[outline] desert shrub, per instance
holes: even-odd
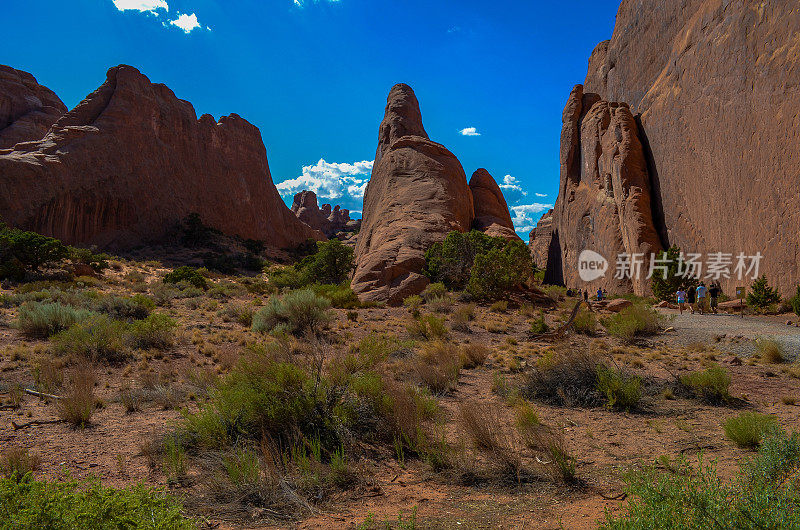
[[[246,305],[239,303],[230,303],[223,308],[219,313],[223,320],[229,322],[236,322],[243,326],[248,328],[251,327],[254,312],[252,308]]]
[[[117,362],[125,359],[129,354],[124,341],[126,329],[124,323],[116,321],[105,315],[94,315],[74,324],[66,330],[60,332],[52,337],[55,353],[77,357],[85,360]]]
[[[28,335],[40,337],[46,337],[68,328],[74,324],[87,318],[92,315],[91,311],[76,308],[56,302],[51,303],[29,302],[20,306],[16,324],[22,332]]]
[[[167,315],[158,313],[152,313],[147,318],[132,322],[128,327],[126,339],[132,347],[143,349],[168,349],[174,344],[175,332],[177,325],[176,321]]]
[[[530,333],[534,335],[540,335],[549,332],[549,327],[546,322],[543,313],[541,313],[537,318],[533,320],[531,324]]]
[[[265,268],[265,272],[269,280],[269,284],[278,289],[299,289],[307,285],[306,279],[300,270],[295,265],[285,266],[274,265]]]
[[[311,286],[312,291],[317,295],[328,299],[333,307],[337,308],[348,309],[356,308],[360,306],[360,301],[354,291],[350,287],[347,282],[338,285],[324,284],[315,284]]]
[[[413,319],[407,326],[407,331],[411,337],[427,340],[432,340],[441,339],[447,336],[447,329],[443,319],[431,314],[425,314]]]
[[[585,334],[590,336],[595,334],[597,325],[597,318],[595,313],[585,309],[581,308],[578,312],[573,322],[573,327],[577,333]]]
[[[450,313],[453,308],[453,298],[449,295],[439,297],[430,299],[426,304],[426,307],[432,311],[438,313],[443,314]]]
[[[468,304],[466,305],[457,307],[453,312],[451,319],[451,327],[453,330],[468,333],[471,331],[469,324],[475,317],[475,304]]]
[[[454,389],[457,384],[461,368],[461,358],[458,347],[454,344],[437,341],[425,343],[412,362],[413,368],[421,382],[434,394],[443,394]]]
[[[0,456],[0,474],[7,479],[18,482],[23,480],[30,473],[37,469],[42,460],[36,455],[31,455],[27,448],[11,446],[3,450]]]
[[[95,408],[94,386],[96,381],[95,374],[86,366],[77,368],[71,375],[67,390],[57,402],[58,415],[63,420],[69,423],[76,428],[82,428],[88,425]]]
[[[155,307],[156,305],[153,299],[142,294],[137,294],[131,297],[113,296],[102,297],[93,305],[92,309],[98,312],[107,314],[116,319],[123,320],[137,320],[146,318]]]
[[[483,366],[491,351],[488,347],[481,344],[473,343],[463,344],[460,351],[461,363],[464,368],[470,368]]]
[[[507,312],[508,308],[508,301],[503,300],[492,303],[489,309],[492,312],[503,313]]]
[[[68,248],[59,240],[35,233],[0,225],[0,279],[7,279],[22,280],[27,272],[36,272],[43,265],[60,261],[68,256]]]
[[[789,301],[790,307],[791,305],[792,310],[796,315],[800,316],[800,285],[799,285],[795,294]]]
[[[108,254],[96,252],[96,249],[90,248],[86,248],[68,247],[68,251],[69,259],[77,263],[88,265],[96,272],[101,272],[109,267],[109,260],[112,258]]]
[[[473,230],[468,233],[450,232],[443,242],[432,245],[426,252],[425,257],[426,263],[424,273],[434,282],[440,282],[451,289],[458,290],[462,289],[467,285],[476,256],[485,253],[494,248],[502,248],[506,241],[500,238],[493,238],[481,232]]]
[[[206,290],[209,287],[206,279],[196,268],[187,266],[182,266],[175,269],[171,272],[165,275],[163,279],[164,283],[176,284],[181,282],[185,282],[197,288]]]
[[[408,308],[411,314],[418,318],[420,309],[424,301],[422,297],[418,295],[412,295],[407,297],[403,301],[403,305]]]
[[[227,281],[223,281],[212,285],[208,290],[206,294],[210,297],[219,300],[225,300],[237,296],[242,296],[248,291],[242,286],[237,283]]]
[[[589,353],[581,351],[568,351],[561,349],[550,352],[538,360],[534,369],[529,373],[522,389],[523,395],[529,398],[560,406],[593,406],[602,402],[602,396],[597,393],[597,368],[599,361],[598,357]]]
[[[756,350],[758,355],[763,362],[776,364],[785,362],[787,360],[783,346],[780,342],[772,338],[757,338],[755,340]]]
[[[743,412],[741,415],[727,419],[723,425],[725,435],[730,439],[738,446],[744,448],[757,448],[761,443],[766,434],[778,429],[778,425],[775,416],[762,414],[754,412]]]
[[[253,331],[262,333],[279,332],[285,332],[297,335],[308,332],[317,333],[331,318],[329,308],[331,304],[328,299],[317,295],[310,289],[289,292],[281,298],[273,297],[266,304],[253,315]]]
[[[655,528],[663,529],[716,528],[724,529],[787,528],[800,528],[800,502],[795,475],[800,468],[800,434],[779,431],[767,435],[755,457],[741,465],[738,475],[730,484],[718,478],[714,462],[707,464],[701,458],[698,467],[693,467],[683,457],[666,472],[653,465],[639,471],[632,471],[626,475],[626,491],[632,498],[625,512],[618,516],[606,511],[606,521],[600,526],[605,530]]]
[[[339,285],[347,281],[354,268],[354,253],[352,248],[342,244],[337,238],[332,240],[316,243],[316,252],[312,255],[304,258],[300,264],[300,268],[306,284],[318,283],[323,284]]]
[[[554,427],[541,424],[533,411],[529,410],[517,415],[516,427],[527,446],[544,454],[545,459],[540,462],[554,479],[569,484],[575,483],[577,476],[577,460],[570,452],[565,438],[562,431]]]
[[[641,379],[637,376],[631,376],[624,374],[620,369],[608,368],[601,364],[597,368],[597,390],[605,396],[606,400],[606,407],[619,410],[629,410],[636,407],[641,398],[642,390],[642,386]]]
[[[182,515],[182,508],[178,501],[163,491],[139,485],[124,489],[114,489],[101,486],[99,481],[73,482],[17,481],[3,478],[0,482],[0,519],[6,528],[62,530],[80,529],[95,530],[110,528],[187,530],[196,528],[195,523]]]
[[[500,464],[502,471],[509,473],[517,477],[522,466],[522,462],[511,434],[504,429],[504,423],[496,407],[490,405],[468,402],[462,404],[460,408],[460,424],[476,449],[485,454],[491,462]]]
[[[682,386],[688,390],[692,395],[712,404],[717,404],[729,402],[732,398],[729,392],[729,387],[732,379],[725,369],[717,364],[702,371],[694,372],[681,376],[680,381]]]
[[[602,323],[610,335],[615,336],[627,342],[631,341],[638,336],[654,334],[660,330],[661,324],[661,318],[657,311],[648,305],[639,303],[629,306],[618,313],[603,320]]]
[[[505,295],[513,289],[530,280],[532,273],[532,263],[530,252],[525,244],[520,241],[509,241],[501,248],[495,248],[485,253],[476,256],[466,288],[467,292],[477,299],[497,300]]]
[[[679,270],[681,252],[679,247],[673,245],[667,250],[659,253],[658,259],[663,261],[657,265],[666,267],[666,275],[664,270],[657,269],[653,271],[651,282],[651,286],[655,297],[659,300],[673,301],[675,293],[681,288],[687,290],[693,286],[697,286],[699,282],[697,278],[680,273]]]
[[[447,295],[447,289],[444,284],[440,282],[432,283],[425,287],[425,288],[421,294],[421,296],[425,302],[430,302],[433,300],[442,298]]]
[[[747,304],[752,307],[763,310],[774,304],[778,304],[781,300],[780,293],[769,285],[767,280],[766,275],[762,275],[753,282],[747,295]]]

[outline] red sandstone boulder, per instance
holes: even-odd
[[[39,84],[31,74],[0,64],[0,149],[11,148],[17,143],[42,139],[54,122],[68,110],[56,94],[49,89]]]
[[[507,204],[501,190],[493,178],[486,169],[481,168],[474,172],[469,182],[469,186],[472,193],[475,212],[473,223],[474,228],[494,237],[502,237],[508,240],[522,241],[520,237],[515,232]]]
[[[324,233],[327,237],[331,237],[342,231],[353,231],[359,227],[361,223],[350,224],[349,210],[340,208],[337,204],[332,210],[330,204],[324,204],[319,208],[316,195],[313,191],[305,190],[295,195],[291,209],[299,219],[311,227]]]
[[[227,234],[264,241],[272,247],[293,247],[309,238],[324,239],[323,235],[298,220],[284,205],[272,181],[259,129],[235,114],[216,120],[208,114],[197,118],[191,103],[179,99],[163,84],[154,84],[136,69],[125,65],[109,69],[106,82],[76,107],[61,117],[42,140],[17,144],[13,150],[0,150],[0,217],[10,224],[59,238],[67,243],[125,249],[157,240],[190,213],[198,213],[203,223]]]
[[[632,301],[622,298],[611,300],[606,304],[605,309],[609,311],[617,313],[628,307],[632,305]]]
[[[430,140],[423,127],[419,105],[412,89],[406,85],[400,84],[393,87],[388,97],[384,118],[380,126],[378,147],[370,181],[365,191],[362,225],[356,248],[356,269],[352,283],[353,290],[364,300],[386,301],[391,304],[400,304],[405,297],[421,292],[429,281],[422,273],[425,251],[434,243],[443,240],[450,231],[469,231],[473,217],[473,197],[463,169],[456,157],[443,146]]]

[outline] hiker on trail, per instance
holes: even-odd
[[[696,296],[696,288],[691,285],[687,291],[687,302],[690,311],[693,315],[695,310]]]
[[[721,288],[719,282],[714,282],[708,290],[710,301],[710,308],[712,313],[717,314],[718,298],[721,293]]]
[[[587,289],[583,291],[583,298],[586,303],[590,302],[589,301],[588,289]]]
[[[597,292],[597,301],[602,301],[603,299],[603,291],[602,289],[598,289]]]
[[[699,285],[696,290],[697,300],[697,306],[699,311],[701,315],[704,313],[706,298],[708,291],[703,281]]]
[[[682,287],[676,292],[677,303],[680,311],[680,314],[682,314],[687,295],[686,291],[684,291]]]

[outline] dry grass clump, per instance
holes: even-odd
[[[475,317],[475,304],[466,304],[468,305],[460,306],[455,309],[450,319],[451,327],[454,331],[458,331],[468,333],[471,331],[469,324]]]
[[[491,351],[489,348],[481,344],[472,343],[462,345],[460,353],[461,363],[464,368],[471,368],[483,366]]]
[[[439,341],[425,343],[412,361],[412,367],[422,383],[434,394],[443,394],[456,388],[461,368],[461,356],[458,348],[455,344]]]
[[[425,314],[413,319],[407,326],[407,332],[413,338],[425,340],[435,340],[442,339],[447,336],[448,332],[443,319],[437,317],[431,314]]]
[[[499,464],[501,471],[519,478],[522,467],[522,460],[516,446],[513,436],[502,427],[504,423],[497,407],[473,402],[462,403],[460,410],[460,424],[477,450],[485,455],[491,463]]]
[[[95,374],[90,367],[83,366],[76,369],[71,375],[67,390],[57,404],[59,418],[78,428],[83,428],[89,424],[96,404],[94,393],[94,386],[96,382]]]
[[[761,361],[765,363],[776,364],[783,363],[787,360],[783,346],[776,340],[771,338],[770,338],[757,338],[755,342],[757,353]]]
[[[597,368],[600,356],[584,351],[568,351],[562,347],[550,351],[538,360],[535,369],[531,371],[522,389],[522,394],[529,398],[560,406],[592,406],[600,404],[602,399],[596,389],[597,373]]]
[[[16,481],[20,481],[29,473],[37,469],[41,463],[41,458],[37,455],[31,455],[26,447],[11,446],[3,450],[0,456],[0,474],[5,477]]]
[[[758,412],[744,412],[738,416],[727,419],[723,425],[725,435],[730,439],[738,446],[742,448],[756,449],[761,443],[764,437],[768,432],[778,430],[778,424],[775,416],[757,413]]]

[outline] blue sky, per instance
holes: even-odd
[[[301,187],[319,189],[320,200],[358,210],[376,146],[378,129],[389,88],[398,81],[412,85],[420,101],[424,124],[431,138],[445,145],[460,159],[468,178],[477,167],[486,167],[504,188],[518,230],[524,238],[547,205],[553,204],[558,187],[558,154],[562,108],[573,85],[585,79],[588,57],[596,43],[610,37],[619,0],[564,2],[517,0],[155,0],[2,0],[3,36],[0,63],[31,72],[72,108],[104,81],[107,68],[121,63],[135,65],[153,81],[167,84],[179,97],[192,102],[198,115],[209,113],[217,117],[236,112],[260,128],[267,150],[273,179],[290,205],[292,193]]]

